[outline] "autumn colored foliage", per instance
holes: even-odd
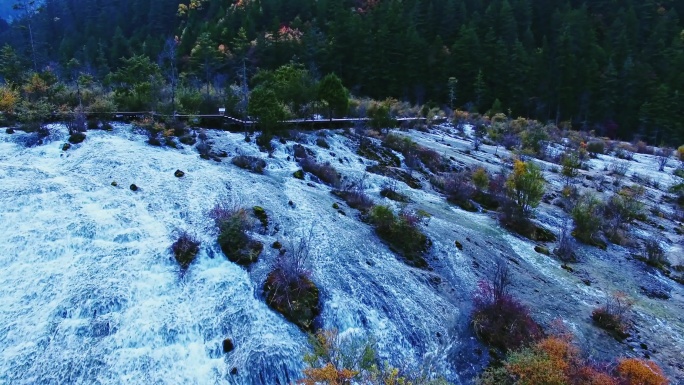
[[[669,382],[663,373],[662,369],[654,362],[641,359],[631,358],[620,360],[617,369],[620,378],[628,385],[668,385]]]
[[[481,281],[478,286],[474,301],[475,308],[472,317],[472,325],[477,335],[486,343],[494,347],[504,350],[513,350],[527,345],[542,336],[542,329],[531,317],[526,307],[506,292],[498,292],[496,285],[486,281]]]

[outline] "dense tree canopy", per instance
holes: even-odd
[[[573,0],[245,0],[194,0],[180,4],[178,0],[46,0],[40,12],[31,17],[36,60],[42,69],[48,64],[58,69],[74,57],[99,79],[127,63],[120,59],[142,54],[156,62],[167,38],[176,36],[180,77],[208,87],[245,84],[242,78],[263,70],[273,70],[287,63],[297,63],[315,78],[334,72],[353,94],[381,99],[389,97],[420,103],[431,101],[439,105],[484,112],[490,110],[496,100],[503,111],[540,120],[569,121],[577,128],[595,129],[601,134],[631,139],[636,134],[655,144],[665,140],[684,141],[684,27],[679,15],[684,14],[684,2],[669,0],[599,0],[588,2]],[[16,19],[9,28],[0,28],[0,42],[10,42],[27,68],[33,61],[25,19]],[[11,81],[15,61],[3,54],[4,77]]]

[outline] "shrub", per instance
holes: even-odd
[[[655,154],[658,165],[658,171],[664,171],[665,167],[666,167],[670,157],[673,152],[673,149],[668,147],[664,147],[666,148],[661,148],[656,151]]]
[[[449,385],[447,381],[441,378],[433,378],[434,368],[429,366],[416,368],[405,367],[401,370],[381,361],[377,356],[375,345],[372,339],[364,338],[348,333],[341,335],[335,330],[320,330],[316,334],[308,336],[311,347],[311,353],[307,353],[304,357],[304,362],[308,365],[303,371],[304,377],[299,383],[303,385],[317,385],[321,384],[338,385],[356,384],[379,385]]]
[[[552,336],[543,339],[530,348],[525,348],[512,352],[500,368],[490,367],[475,382],[480,385],[511,385],[515,384],[538,385],[566,384],[599,385],[618,385],[619,381],[610,375],[586,364],[584,359],[579,355],[579,351],[572,343],[569,336]]]
[[[86,109],[89,114],[96,114],[99,119],[107,120],[111,118],[112,113],[117,110],[117,106],[111,97],[105,95],[101,95],[96,97],[95,98]]]
[[[478,283],[478,287],[474,297],[474,308],[471,318],[471,323],[477,336],[490,346],[506,351],[529,345],[541,337],[542,331],[539,325],[530,317],[528,309],[509,294],[508,289],[511,283],[510,272],[505,261],[499,260],[496,265],[495,274],[491,281],[482,280]]]
[[[613,195],[610,199],[604,211],[604,216],[608,219],[610,226],[610,235],[614,236],[623,225],[628,224],[637,219],[642,217],[644,204],[641,199],[645,193],[645,189],[641,186],[633,186],[630,188],[624,188],[619,192]]]
[[[307,157],[300,160],[300,165],[304,171],[314,175],[321,181],[333,187],[338,187],[340,184],[340,177],[335,168],[328,162],[323,164],[317,163],[315,159]]]
[[[262,174],[266,165],[266,161],[258,157],[244,155],[240,155],[235,157],[231,161],[233,164],[243,169],[245,169],[258,174]]]
[[[636,152],[642,154],[646,154],[653,155],[654,151],[654,149],[652,146],[648,146],[646,142],[642,141],[637,141],[635,144]]]
[[[604,154],[605,150],[605,143],[602,141],[592,141],[588,143],[586,148],[589,153],[594,154]]]
[[[609,298],[604,306],[594,309],[592,313],[592,319],[596,325],[608,331],[615,337],[620,340],[627,337],[628,323],[629,322],[628,313],[633,303],[624,293],[616,292]]]
[[[594,245],[598,242],[595,237],[602,226],[601,218],[602,204],[597,198],[590,194],[584,194],[579,200],[572,210],[571,215],[574,222],[574,236],[579,240],[587,244]]]
[[[478,167],[473,173],[471,178],[473,183],[478,190],[482,191],[489,187],[489,177],[487,172],[483,167]]]
[[[229,260],[241,265],[248,265],[256,261],[263,249],[263,245],[259,242],[251,240],[246,231],[252,227],[253,222],[245,209],[224,204],[217,204],[211,211],[209,215],[214,220],[219,232],[218,238],[218,242],[223,252]]]
[[[471,322],[476,333],[481,340],[491,346],[506,351],[529,345],[542,336],[542,329],[531,317],[528,309],[509,294],[499,296],[495,295],[495,287],[491,282],[481,281],[478,285],[478,289],[475,295],[474,308]]]
[[[626,175],[630,167],[629,163],[626,161],[615,161],[610,165],[610,169],[612,172],[614,174],[621,177]]]
[[[268,216],[266,212],[262,207],[258,206],[254,206],[252,210],[254,215],[259,221],[264,229],[267,229],[268,225]]]
[[[683,145],[679,147],[678,146],[677,152],[677,156],[680,161],[684,162],[684,145]]]
[[[538,166],[530,162],[526,163],[516,159],[514,164],[514,168],[506,183],[509,198],[514,202],[520,214],[523,218],[527,218],[531,215],[534,208],[539,204],[544,193],[544,185],[545,181],[542,173]]]
[[[372,207],[374,204],[372,200],[365,192],[365,180],[366,174],[358,180],[347,182],[341,190],[333,190],[332,193],[341,198],[351,207],[359,210],[365,212]]]
[[[644,242],[644,247],[646,254],[646,258],[648,264],[655,267],[661,267],[667,264],[669,262],[665,256],[665,252],[658,241],[654,239],[649,239]]]
[[[377,205],[373,207],[370,211],[368,218],[369,221],[375,228],[376,233],[389,245],[391,249],[398,253],[404,258],[407,263],[416,267],[423,268],[428,267],[428,262],[422,257],[428,250],[431,244],[430,239],[419,230],[418,225],[422,223],[424,218],[416,213],[406,210],[402,210],[399,215],[395,215],[388,206]]]
[[[635,358],[628,358],[620,360],[617,367],[617,371],[620,377],[624,380],[626,385],[668,385],[669,383],[668,379],[664,376],[662,369],[654,362]]]
[[[182,270],[186,270],[194,260],[199,250],[200,242],[190,234],[184,231],[182,231],[175,242],[173,243],[172,248],[173,253],[176,260],[179,264]]]
[[[436,151],[425,147],[419,146],[417,152],[417,157],[431,172],[435,173],[443,171],[446,169],[444,160],[440,154]]]
[[[366,211],[375,205],[371,198],[367,195],[363,189],[351,188],[353,189],[336,190],[332,191],[333,194],[341,198],[352,208],[362,211]]]
[[[16,107],[19,101],[19,93],[15,90],[8,86],[2,85],[0,88],[0,113],[8,115],[13,115]]]
[[[562,175],[564,179],[566,186],[570,185],[573,179],[578,176],[578,171],[581,167],[581,163],[578,156],[576,154],[568,152],[562,156],[561,160],[562,170]]]
[[[310,255],[310,247],[312,239],[312,232],[308,238],[301,238],[298,244],[289,246],[286,252],[278,255],[264,285],[264,292],[267,303],[270,307],[282,314],[285,318],[294,323],[305,331],[313,332],[313,320],[320,313],[319,296],[319,290],[313,282],[307,266]]]
[[[415,150],[419,147],[413,140],[406,136],[390,133],[385,137],[383,141],[383,145],[391,149],[400,153],[405,154]]]
[[[391,200],[399,202],[406,203],[410,202],[410,199],[405,195],[397,191],[397,183],[394,179],[384,184],[380,192],[380,195]]]
[[[406,165],[412,169],[419,169],[422,163],[428,170],[434,173],[445,171],[447,167],[443,158],[439,153],[431,149],[419,145],[408,137],[392,133],[387,135],[383,141],[383,145],[404,155]]]
[[[375,103],[370,106],[367,111],[367,115],[370,120],[369,125],[373,128],[378,130],[387,129],[395,126],[395,121],[391,114],[390,103],[389,99],[387,101],[380,103]]]
[[[568,383],[568,379],[564,371],[563,363],[556,360],[546,353],[541,349],[526,349],[511,354],[506,361],[506,369],[513,377],[522,380],[524,384],[551,385],[564,385]]]
[[[466,211],[477,211],[477,208],[472,204],[471,200],[476,191],[470,182],[472,178],[465,172],[454,173],[442,174],[444,176],[431,178],[431,183],[440,190],[447,196],[447,200],[458,205]]]

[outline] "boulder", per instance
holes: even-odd
[[[86,135],[84,133],[80,132],[75,132],[71,134],[68,140],[69,142],[73,144],[77,144],[82,142],[86,139]]]
[[[133,184],[130,185],[130,190],[134,191],[138,191],[139,189],[139,187],[137,185]]]
[[[224,353],[228,353],[234,350],[234,345],[232,340],[233,339],[227,338],[223,340],[222,345],[223,351]]]
[[[175,177],[180,178],[184,176],[185,174],[184,172],[178,169],[174,172],[174,175]]]

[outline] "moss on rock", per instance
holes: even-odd
[[[320,302],[319,289],[307,275],[300,275],[293,279],[288,279],[287,274],[280,270],[276,269],[269,274],[264,285],[264,292],[268,306],[282,315],[288,320],[296,325],[305,332],[314,332],[314,320],[320,313]]]

